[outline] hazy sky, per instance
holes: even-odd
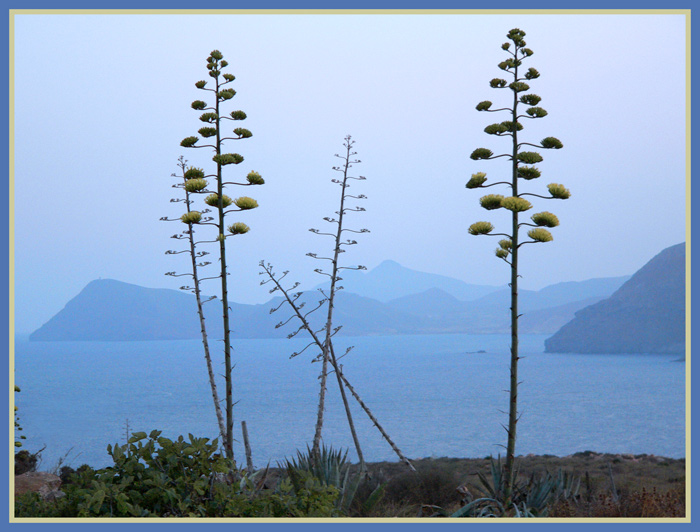
[[[153,287],[178,288],[182,281],[162,275],[169,270],[187,270],[183,260],[163,254],[179,244],[168,237],[185,227],[159,221],[160,216],[178,217],[180,205],[168,202],[179,193],[170,187],[180,154],[197,166],[212,166],[210,152],[180,148],[179,142],[203,125],[189,103],[203,96],[193,83],[208,78],[205,59],[213,48],[224,53],[238,93],[226,109],[244,109],[253,138],[228,147],[244,156],[245,162],[224,174],[233,181],[256,169],[266,180],[266,186],[231,189],[229,196],[252,195],[261,208],[228,219],[248,223],[251,233],[228,240],[233,301],[262,303],[270,296],[259,284],[258,263],[263,258],[310,288],[321,280],[306,253],[328,251],[329,241],[308,232],[337,210],[338,187],[330,183],[345,134],[351,134],[361,162],[355,170],[368,178],[352,190],[367,195],[366,212],[352,215],[351,226],[370,229],[344,257],[348,264],[363,264],[371,269],[387,258],[414,269],[448,275],[473,283],[501,285],[508,281],[508,266],[494,258],[495,238],[469,236],[466,229],[473,221],[488,220],[506,230],[507,213],[483,211],[477,200],[485,193],[463,187],[473,172],[484,171],[494,180],[509,175],[506,160],[474,162],[468,156],[478,146],[502,153],[509,149],[507,139],[486,135],[482,128],[507,116],[476,112],[476,103],[489,99],[498,107],[509,105],[508,91],[490,89],[489,79],[504,76],[496,65],[507,57],[500,47],[511,27],[523,28],[534,55],[526,62],[542,74],[530,84],[550,116],[526,122],[521,138],[535,143],[547,135],[560,138],[565,149],[543,151],[542,178],[526,183],[526,190],[542,193],[550,182],[563,183],[573,192],[570,201],[533,200],[534,212],[552,210],[561,220],[552,243],[525,247],[521,257],[522,287],[534,290],[556,282],[631,274],[664,248],[685,240],[685,129],[685,18],[679,15],[19,15],[15,17],[14,109],[15,303],[16,331],[30,332],[45,322],[92,280],[102,277]]]

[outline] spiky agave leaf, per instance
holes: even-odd
[[[555,227],[559,225],[559,220],[555,214],[545,211],[539,213],[533,214],[531,218],[533,222],[537,225],[541,227]]]
[[[531,230],[527,233],[530,238],[537,242],[548,242],[554,240],[551,234],[548,230],[541,228],[536,228]]]
[[[526,199],[514,196],[510,196],[512,197],[507,197],[502,200],[501,205],[504,208],[510,210],[514,212],[523,212],[528,210],[532,208],[532,204]]]
[[[504,196],[497,194],[488,194],[490,195],[483,196],[480,200],[480,204],[484,209],[488,210],[492,210],[501,208],[502,203]]]
[[[465,186],[470,189],[479,187],[485,183],[487,179],[486,177],[486,173],[482,172],[479,172],[472,174],[470,179]]]
[[[553,198],[560,199],[568,199],[571,195],[569,190],[562,185],[556,183],[552,183],[547,186],[549,191]]]
[[[480,235],[487,234],[494,230],[494,226],[489,222],[480,221],[482,222],[477,222],[473,224],[469,227],[468,232],[472,235]]]
[[[219,203],[219,197],[217,193],[213,193],[208,196],[204,200],[207,205],[214,207],[218,207]],[[231,198],[226,195],[222,195],[222,204],[224,208],[230,206],[233,202]]]
[[[255,199],[248,197],[243,196],[236,199],[234,202],[236,206],[243,210],[248,210],[253,209],[258,207],[258,203]]]

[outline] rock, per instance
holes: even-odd
[[[658,354],[681,353],[685,351],[686,294],[685,279],[685,243],[667,248],[653,258],[608,298],[576,312],[575,317],[545,342],[545,352],[552,353],[653,353]]]
[[[38,493],[43,500],[51,501],[65,496],[65,493],[59,490],[61,483],[61,479],[57,476],[53,474],[45,472],[28,472],[21,475],[15,476],[15,496],[31,492]]]

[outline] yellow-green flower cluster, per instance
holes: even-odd
[[[492,194],[484,196],[480,199],[480,203],[483,208],[487,210],[492,210],[496,209],[501,208],[503,199],[504,201],[504,196],[496,194]]]
[[[475,160],[486,159],[490,158],[493,154],[493,152],[492,151],[485,148],[478,148],[474,150],[470,156],[471,159]]]
[[[204,200],[207,205],[214,207],[219,207],[219,197],[217,193],[213,193],[208,196]],[[224,208],[230,206],[233,202],[231,198],[226,195],[222,195],[222,205]]]
[[[192,136],[188,137],[187,137],[181,141],[180,145],[183,147],[190,147],[194,146],[199,139],[197,138],[199,137]]]
[[[258,202],[254,199],[246,196],[237,198],[234,202],[236,206],[243,210],[248,210],[253,209],[258,207]]]
[[[265,183],[264,179],[261,176],[258,172],[252,171],[248,173],[246,177],[249,184],[254,185],[261,185]]]
[[[470,179],[465,186],[470,189],[479,187],[485,183],[487,179],[486,177],[486,173],[482,172],[479,172],[472,174]]]
[[[250,229],[246,224],[239,222],[235,222],[237,223],[234,223],[228,227],[229,232],[234,235],[247,233]]]
[[[201,122],[206,122],[211,123],[215,122],[217,118],[218,118],[216,113],[212,112],[206,112],[208,113],[203,113],[200,117]]]
[[[216,128],[208,127],[203,127],[198,130],[199,134],[206,138],[215,136],[217,131],[217,129]]]
[[[235,128],[233,132],[241,138],[248,138],[252,137],[252,133],[248,130],[244,128]]]
[[[515,212],[523,212],[528,210],[532,208],[532,204],[526,199],[514,196],[509,197],[505,198],[501,201],[501,206],[506,209]]]
[[[234,153],[229,153],[223,154],[213,156],[212,160],[215,162],[220,163],[222,166],[230,164],[240,164],[245,159],[241,155]]]
[[[489,222],[485,222],[477,222],[473,224],[469,227],[468,232],[472,235],[479,235],[486,234],[490,233],[494,229],[493,225]]]
[[[190,193],[194,193],[199,192],[205,189],[208,183],[205,179],[201,178],[196,178],[194,179],[190,179],[185,182],[185,190]]]
[[[548,185],[548,189],[553,198],[560,199],[568,199],[571,195],[569,190],[560,184],[553,183]]]
[[[543,148],[548,149],[562,149],[563,145],[560,140],[554,137],[547,137],[541,140],[541,144]]]
[[[519,166],[517,170],[517,176],[524,179],[529,180],[537,178],[541,176],[541,172],[536,167],[524,166]]]
[[[559,221],[556,215],[546,211],[538,213],[532,215],[531,219],[537,226],[546,227],[555,227],[559,225]]]
[[[545,229],[541,228],[536,228],[531,230],[527,233],[530,238],[537,242],[548,242],[553,240],[551,233]]]
[[[517,159],[522,162],[526,164],[534,164],[543,161],[542,157],[539,153],[535,152],[522,152],[517,155]]]
[[[186,224],[200,223],[202,217],[201,213],[197,211],[191,211],[186,213],[181,216],[181,221]]]
[[[185,179],[190,180],[188,179],[193,179],[204,178],[205,176],[203,169],[195,167],[189,167],[184,174]]]

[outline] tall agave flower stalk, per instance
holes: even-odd
[[[566,199],[571,195],[563,185],[554,183],[548,185],[549,197],[520,191],[519,180],[530,181],[540,177],[541,171],[533,165],[542,161],[543,157],[536,151],[521,151],[524,146],[546,149],[560,149],[564,145],[555,137],[545,137],[538,145],[519,141],[518,134],[523,128],[522,119],[538,119],[546,116],[547,112],[538,105],[541,98],[535,94],[525,94],[530,88],[528,82],[541,76],[535,68],[529,68],[523,73],[522,63],[534,54],[524,40],[525,32],[516,28],[507,33],[508,41],[501,48],[510,56],[498,65],[500,69],[509,74],[512,81],[498,78],[490,80],[490,86],[495,89],[509,89],[512,95],[512,106],[492,110],[492,101],[482,101],[475,108],[482,112],[505,112],[509,115],[508,120],[487,126],[484,131],[488,134],[500,137],[510,137],[512,149],[510,153],[495,155],[487,148],[477,148],[471,155],[472,160],[488,160],[504,157],[511,162],[511,179],[486,185],[486,173],[479,172],[472,175],[466,186],[471,189],[502,185],[510,188],[508,197],[491,193],[481,198],[480,204],[485,210],[505,209],[511,212],[511,233],[493,233],[494,227],[490,222],[483,221],[472,224],[468,232],[473,235],[503,236],[495,252],[496,256],[509,264],[511,271],[511,346],[509,403],[504,489],[505,501],[511,500],[514,477],[514,463],[516,436],[516,427],[518,420],[518,318],[518,264],[520,248],[526,244],[552,241],[552,234],[546,229],[559,225],[557,217],[548,211],[531,215],[531,222],[520,222],[520,214],[531,209],[532,205],[524,196],[532,196],[545,199]],[[533,227],[527,233],[528,240],[520,240],[520,229],[524,227]],[[519,109],[520,104],[527,106],[523,115]]]
[[[358,153],[351,150],[354,142],[349,135],[344,138],[345,155],[334,155],[342,160],[341,166],[334,166],[333,170],[343,174],[341,179],[332,178],[332,182],[337,184],[341,187],[340,206],[336,214],[338,218],[325,217],[325,221],[336,226],[334,233],[327,233],[314,229],[309,230],[316,234],[334,237],[333,257],[319,257],[314,252],[306,255],[318,260],[329,260],[331,263],[330,274],[319,267],[314,271],[330,278],[330,286],[327,298],[327,316],[325,324],[323,347],[322,351],[319,400],[316,425],[312,448],[312,455],[319,456],[325,406],[326,382],[328,371],[328,363],[331,356],[331,338],[339,331],[339,327],[333,328],[333,316],[335,296],[338,290],[343,288],[337,283],[342,279],[339,275],[340,270],[365,270],[365,266],[349,267],[339,266],[339,255],[345,251],[342,247],[357,244],[353,239],[344,239],[344,232],[369,232],[366,229],[355,231],[343,227],[344,217],[349,212],[365,211],[364,207],[347,207],[345,202],[352,198],[357,200],[367,198],[362,194],[355,196],[348,194],[349,180],[366,180],[364,176],[356,177],[349,175],[350,168],[361,161],[353,157]],[[339,385],[342,391],[343,387],[339,379]]]
[[[233,136],[227,136],[223,130],[225,121],[240,121],[246,119],[246,114],[239,110],[232,111],[229,116],[222,116],[221,109],[224,103],[235,96],[236,91],[226,86],[236,79],[231,73],[221,73],[228,65],[220,51],[214,50],[207,59],[207,68],[209,77],[213,78],[213,87],[207,87],[207,81],[201,80],[195,83],[197,89],[211,93],[213,103],[208,104],[202,100],[195,100],[190,106],[195,110],[204,112],[199,117],[206,125],[197,131],[202,137],[209,140],[212,144],[198,145],[199,137],[191,136],[182,140],[181,146],[188,148],[211,148],[214,152],[213,161],[216,165],[216,173],[207,175],[200,169],[190,169],[187,184],[194,179],[193,189],[202,186],[194,192],[203,192],[207,185],[206,178],[215,179],[216,190],[205,197],[205,203],[215,209],[217,216],[213,225],[217,228],[216,241],[219,247],[222,313],[224,336],[224,355],[226,394],[226,435],[224,442],[226,457],[233,459],[233,406],[231,345],[230,334],[228,279],[226,255],[226,237],[247,233],[250,227],[240,222],[226,226],[225,216],[230,212],[248,210],[258,207],[257,201],[249,197],[241,197],[233,199],[223,193],[226,185],[263,185],[264,181],[258,172],[252,171],[247,174],[247,182],[243,183],[223,181],[223,166],[238,165],[245,159],[238,153],[222,153],[223,144],[227,141],[236,141],[252,137],[250,130],[239,127],[233,129]]]
[[[312,337],[312,342],[299,352],[293,353],[292,358],[314,345],[322,352],[324,348],[324,338],[322,334],[326,327],[315,331],[308,319],[309,315],[323,306],[326,300],[320,301],[318,306],[306,313],[302,312],[305,303],[297,300],[302,296],[302,292],[290,293],[299,286],[298,282],[288,289],[284,288],[281,283],[288,271],[283,272],[279,277],[274,273],[272,265],[263,261],[259,264],[263,270],[261,274],[267,275],[268,279],[261,281],[262,285],[272,282],[274,286],[269,293],[280,291],[284,297],[279,306],[270,311],[275,312],[287,303],[293,311],[292,316],[285,321],[278,323],[277,327],[283,326],[296,317],[300,324],[296,330],[287,336],[291,338],[303,329]],[[350,348],[340,357],[336,356],[331,338],[330,347],[330,357],[329,361],[340,383],[349,391],[396,454],[411,470],[416,471],[410,461],[400,450],[374,415],[367,404],[363,400],[355,388],[349,381],[343,372],[343,366],[337,362],[349,352]],[[341,395],[348,419],[351,432],[358,454],[361,470],[366,468],[346,395],[341,386]]]
[[[187,230],[172,236],[176,239],[187,239],[189,245],[188,249],[179,251],[169,250],[165,254],[173,254],[189,253],[191,264],[191,273],[179,274],[175,272],[167,272],[166,275],[177,277],[185,276],[191,277],[193,286],[182,286],[180,289],[194,293],[196,300],[204,353],[216,416],[222,443],[225,441],[226,429],[210,354],[209,343],[204,314],[204,303],[213,300],[215,295],[203,301],[201,286],[201,281],[213,278],[200,278],[199,269],[211,265],[210,261],[197,262],[209,253],[205,251],[197,251],[194,226],[201,223],[206,223],[214,219],[210,217],[203,217],[209,210],[198,211],[192,210],[191,205],[193,201],[190,197],[192,193],[202,189],[207,183],[199,183],[194,179],[188,179],[192,172],[188,170],[187,161],[181,156],[177,162],[181,172],[180,176],[171,173],[171,177],[179,177],[182,181],[174,185],[175,188],[182,188],[185,192],[185,199],[179,198],[171,199],[171,202],[185,202],[186,212],[179,218],[174,219],[160,218],[164,221],[179,221],[187,225]],[[197,169],[192,169],[197,173]]]

